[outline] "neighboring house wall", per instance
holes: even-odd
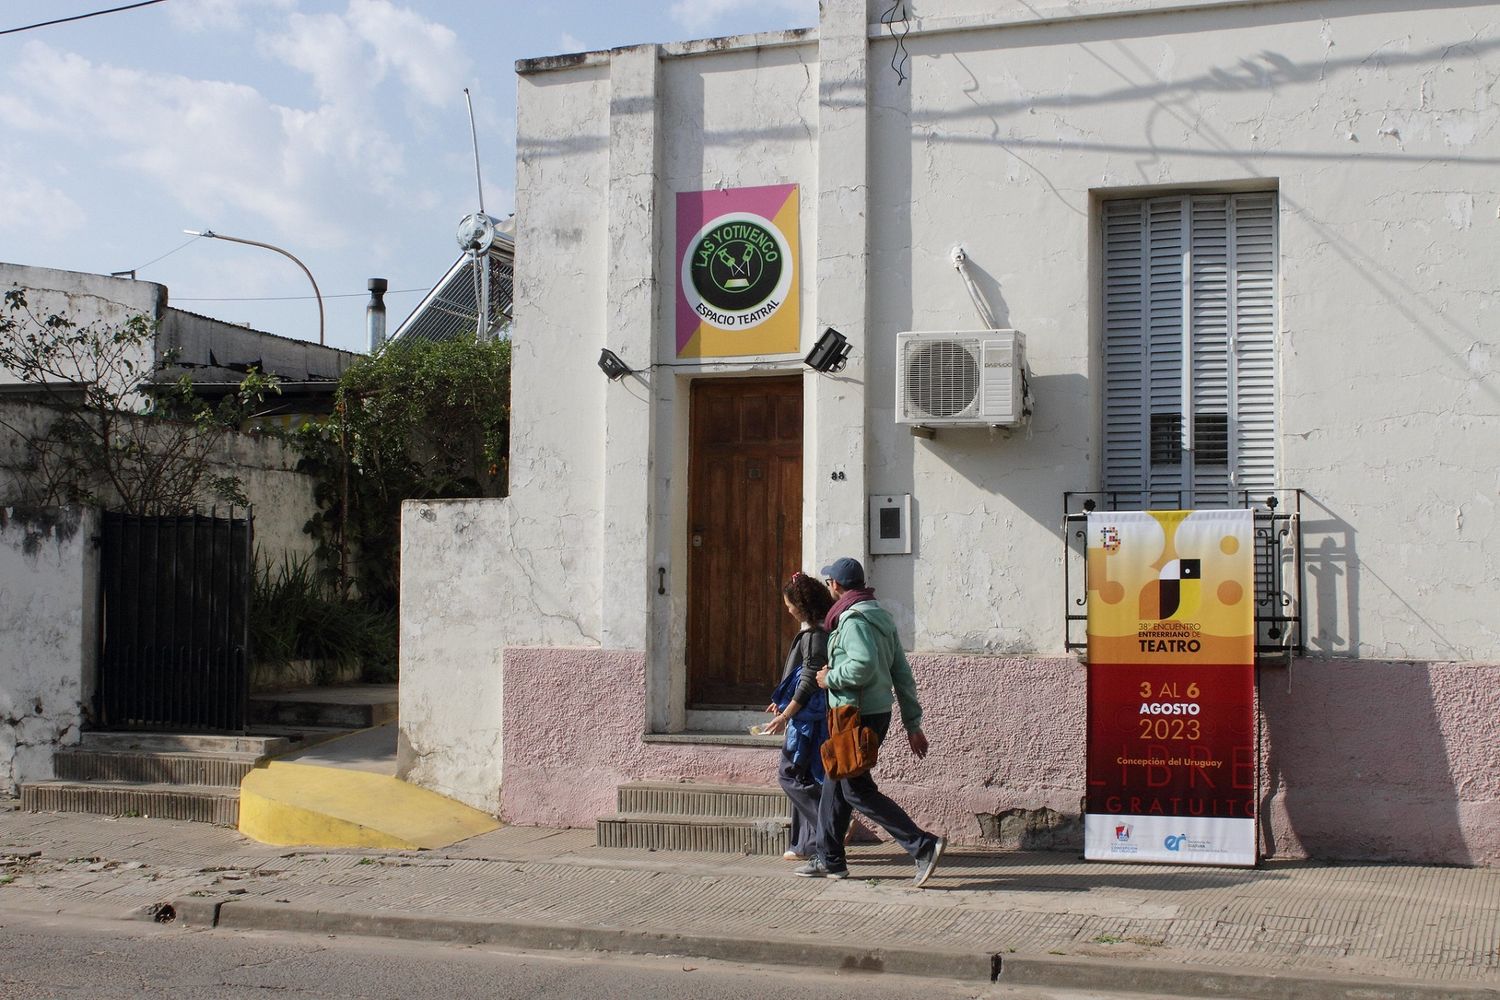
[[[175,364],[167,368],[166,375],[186,373],[195,379],[210,378],[215,381],[240,378],[248,365],[288,382],[304,382],[316,380],[336,381],[360,354],[251,329],[176,309],[167,309],[163,312],[158,337],[158,354],[164,358],[170,357]]]
[[[31,312],[42,320],[55,312],[80,324],[120,325],[138,315],[157,325],[156,336],[136,360],[136,376],[144,382],[156,366],[174,362],[159,377],[171,379],[183,374],[207,382],[237,382],[250,365],[287,382],[335,382],[359,354],[271,334],[167,307],[167,287],[150,282],[0,262],[0,290],[25,289]],[[255,510],[257,545],[266,558],[276,562],[284,552],[298,559],[311,553],[315,543],[301,530],[315,511],[312,479],[294,471],[300,456],[293,447],[270,437],[230,434],[210,463],[215,474],[239,476]],[[9,435],[0,445],[0,500],[21,496],[16,479],[26,459],[21,443]],[[29,404],[0,399],[5,418],[20,427],[36,427],[46,411]],[[0,368],[0,384],[19,382],[12,373]],[[128,396],[127,402],[145,403],[142,397]],[[275,403],[278,397],[270,395],[266,405]],[[101,498],[107,507],[113,498]]]
[[[255,434],[229,433],[221,440],[219,448],[211,457],[211,467],[217,475],[238,475],[254,516],[254,542],[258,564],[276,566],[283,557],[296,561],[312,557],[317,542],[304,530],[310,518],[318,512],[314,496],[316,481],[312,476],[296,471],[302,455],[295,446],[276,438]]]
[[[254,512],[256,548],[263,562],[278,563],[284,555],[296,560],[312,556],[316,543],[303,529],[317,509],[314,496],[315,478],[296,470],[301,454],[295,446],[277,438],[251,433],[228,432],[220,439],[217,449],[209,455],[207,466],[210,474],[237,476]],[[0,444],[0,502],[12,503],[27,497],[24,442],[8,434]],[[0,421],[40,433],[51,419],[45,407],[24,401],[0,399]],[[99,499],[106,509],[116,505],[118,498],[105,493]]]
[[[23,400],[0,398],[0,425],[5,431],[0,437],[0,503],[28,503],[32,498],[26,480],[30,458],[26,440],[34,436],[43,434],[53,419],[51,412],[44,407]]]
[[[97,513],[81,508],[32,508],[0,507],[0,648],[0,794],[13,795],[19,783],[53,778],[52,754],[55,747],[78,742],[85,703],[91,698],[97,610]]]
[[[80,326],[118,327],[135,317],[142,317],[155,326],[155,337],[135,356],[132,377],[141,383],[149,379],[173,381],[184,374],[203,382],[239,382],[250,365],[285,382],[336,381],[359,354],[269,333],[168,307],[168,288],[151,282],[0,262],[0,291],[23,289],[31,313],[41,322],[54,313]],[[131,404],[144,403],[144,398],[129,394],[134,385],[115,386]],[[19,383],[15,374],[0,367],[0,385]]]
[[[486,670],[486,707],[504,686],[502,816],[513,822],[589,823],[622,779],[673,776],[771,783],[773,756],[755,747],[643,742],[640,734],[690,729],[684,694],[688,389],[695,376],[804,372],[799,355],[690,365],[674,357],[675,194],[794,181],[801,186],[802,349],[833,325],[855,345],[844,373],[805,377],[803,568],[864,551],[868,495],[913,494],[914,554],[868,558],[870,576],[913,652],[935,749],[921,765],[893,745],[881,770],[920,819],[972,839],[983,816],[1076,812],[1083,790],[1083,667],[1064,657],[1063,493],[1103,486],[1103,206],[1114,199],[1251,190],[1276,194],[1275,468],[1279,487],[1303,490],[1305,658],[1262,668],[1262,843],[1273,854],[1500,863],[1500,778],[1494,769],[1500,671],[1492,576],[1500,551],[1492,451],[1500,436],[1492,271],[1500,129],[1490,67],[1500,49],[1500,4],[1194,0],[1128,5],[1099,1],[1000,11],[976,2],[927,3],[904,40],[906,80],[890,67],[898,52],[873,3],[827,0],[817,38],[789,34],[628,49],[521,65],[518,128],[518,250],[511,498],[426,520],[406,510],[403,571],[429,586],[481,561],[487,593],[457,587],[403,612],[403,728],[447,745],[474,708],[454,671]],[[1026,333],[1036,414],[1025,428],[944,431],[922,440],[894,423],[897,332],[976,329],[975,309],[949,254],[959,244],[996,323]],[[448,758],[418,779],[453,788],[466,770],[497,777],[489,745]],[[604,345],[646,373],[610,384],[593,366]],[[463,632],[462,657],[447,660],[437,637]],[[739,590],[768,584],[728,578],[712,584]]]
[[[136,316],[142,316],[154,324],[166,311],[167,291],[165,286],[150,282],[0,262],[0,293],[20,288],[25,294],[29,310],[40,322],[54,314],[67,318],[80,327],[96,324],[102,327],[120,326]],[[133,360],[137,374],[143,380],[160,359],[153,344],[147,343]],[[13,384],[21,381],[14,373],[0,366],[0,384]],[[112,388],[127,394],[134,386],[120,385]]]

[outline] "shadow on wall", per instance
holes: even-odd
[[[1082,455],[1086,454],[1088,425],[1075,415],[1091,411],[1089,380],[1083,373],[1032,375],[1030,389],[1038,407],[1029,424],[1013,428],[942,428],[931,441],[906,440],[897,445],[897,453],[906,456],[899,474],[909,481],[918,462],[914,449],[925,448],[942,464],[944,478],[958,477],[972,486],[964,501],[945,507],[935,499],[926,503],[914,492],[911,513],[913,548],[912,556],[874,557],[870,573],[901,628],[904,642],[911,644],[917,581],[915,569],[926,546],[929,561],[954,543],[951,537],[937,542],[927,534],[973,530],[981,521],[986,531],[1036,539],[1038,528],[1057,540],[1054,548],[1038,547],[1043,556],[1028,562],[1025,574],[998,578],[992,600],[1004,604],[1041,580],[1058,589],[1057,601],[1060,606],[1064,550],[1063,493],[1074,484]],[[984,646],[984,637],[940,633],[937,637],[944,647],[987,652],[1015,652],[1044,648],[1053,641],[1053,633],[1030,635],[1004,631],[1015,624],[998,618],[980,631],[1001,637],[995,647]],[[950,566],[945,585],[959,588],[981,562]]]
[[[1360,659],[1360,598],[1362,573],[1354,525],[1319,499],[1304,495],[1302,528],[1304,624],[1308,657],[1260,670],[1261,711],[1267,739],[1263,755],[1266,794],[1261,803],[1261,829],[1267,855],[1303,852],[1317,858],[1474,864],[1476,860],[1461,814],[1460,786],[1468,799],[1486,794],[1460,782],[1466,771],[1493,772],[1492,762],[1480,761],[1471,770],[1464,755],[1483,752],[1446,739],[1445,732],[1465,731],[1468,718],[1477,726],[1491,725],[1494,715],[1483,703],[1496,697],[1483,691],[1490,671],[1442,663]]]
[[[1359,647],[1359,584],[1355,529],[1350,524],[1319,501],[1304,494],[1301,528],[1304,571],[1303,594],[1305,645],[1310,653],[1324,657],[1353,658]]]
[[[982,493],[1002,497],[1058,539],[1063,540],[1063,491],[1074,487],[1079,456],[1086,455],[1090,430],[1089,421],[1078,417],[1094,412],[1088,375],[1076,372],[1045,375],[1031,374],[1030,389],[1035,408],[1029,423],[1014,428],[943,430],[929,446],[945,450],[945,464]],[[971,447],[994,437],[1000,438],[999,447]]]
[[[1465,729],[1463,705],[1475,704],[1475,686],[1493,675],[1444,663],[1298,660],[1287,666],[1261,670],[1260,696],[1267,739],[1264,760],[1266,793],[1260,805],[1262,838],[1266,855],[1306,854],[1312,858],[1457,864],[1494,863],[1495,857],[1475,859],[1463,824],[1456,776],[1470,770],[1464,759],[1465,747],[1445,741],[1443,722],[1451,729]],[[1481,760],[1479,770],[1494,769]],[[1478,717],[1475,725],[1493,724]]]

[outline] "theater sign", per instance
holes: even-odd
[[[1088,715],[1085,853],[1086,859],[1238,865],[1255,865],[1256,761],[1255,757],[1253,513],[1248,510],[1093,512],[1088,516]]]

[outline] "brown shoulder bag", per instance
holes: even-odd
[[[852,704],[830,708],[828,715],[829,736],[820,749],[825,770],[829,779],[840,780],[859,776],[871,770],[877,763],[879,741],[871,728],[863,725],[858,708]]]

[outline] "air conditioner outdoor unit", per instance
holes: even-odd
[[[896,423],[932,427],[999,426],[1020,424],[1029,412],[1023,335],[1014,329],[995,330],[898,333],[897,343]]]

